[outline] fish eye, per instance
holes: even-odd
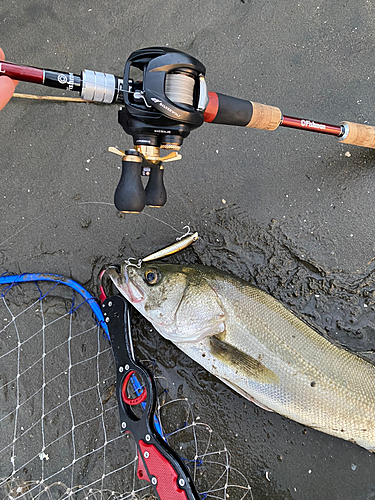
[[[145,280],[149,285],[153,285],[159,282],[161,278],[161,276],[160,272],[156,269],[149,269],[145,271],[145,276],[144,274]]]

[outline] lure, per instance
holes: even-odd
[[[191,234],[169,246],[166,247],[141,259],[142,262],[147,262],[152,260],[156,260],[175,253],[185,248],[194,242],[198,239],[198,232],[194,232],[196,233]]]

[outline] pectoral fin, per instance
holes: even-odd
[[[279,381],[279,377],[271,370],[254,358],[230,344],[220,339],[216,336],[212,336],[209,340],[211,353],[222,362],[229,366],[239,374],[245,377],[245,378],[254,380],[260,383],[271,384],[277,384]]]

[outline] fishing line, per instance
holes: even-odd
[[[195,79],[194,75],[186,73],[167,73],[165,80],[165,93],[168,98],[173,102],[180,104],[184,104],[188,105],[193,106],[194,102],[194,95]]]
[[[158,222],[169,227],[174,231],[182,235],[183,236],[181,236],[175,239],[181,239],[190,234],[192,234],[190,228],[190,222],[188,225],[184,225],[182,229],[186,229],[186,231],[184,232],[178,229],[172,225],[142,210],[141,214],[146,216],[157,221]],[[94,201],[82,201],[84,202],[79,202],[78,205],[83,205],[96,204],[108,206],[112,208],[113,208],[113,204],[108,202]],[[182,221],[181,224],[183,224]]]
[[[142,211],[141,214],[151,218],[171,228],[172,229],[176,232],[182,235],[180,238],[182,238],[189,234],[191,234],[190,229],[190,225],[187,225],[183,226],[183,229],[188,228],[188,232],[186,233],[184,233],[176,228],[170,224],[152,215],[151,215],[144,211]]]

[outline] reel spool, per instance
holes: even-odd
[[[145,205],[160,207],[164,205],[167,198],[163,180],[164,167],[161,162],[174,161],[182,157],[176,153],[180,150],[184,138],[189,135],[191,131],[204,123],[203,113],[208,103],[208,94],[205,79],[205,67],[196,59],[182,52],[168,48],[156,48],[143,49],[133,52],[125,65],[123,85],[124,106],[118,111],[118,120],[125,132],[133,137],[134,150],[128,151],[123,158],[123,165],[121,178],[115,193],[114,202],[117,209],[122,212],[140,212]],[[145,191],[140,178],[142,174],[150,177]],[[168,150],[172,152],[166,156],[160,157],[160,150]],[[143,78],[139,80],[133,77],[135,71]],[[134,151],[139,158],[134,167]],[[142,163],[149,165],[140,169]]]

